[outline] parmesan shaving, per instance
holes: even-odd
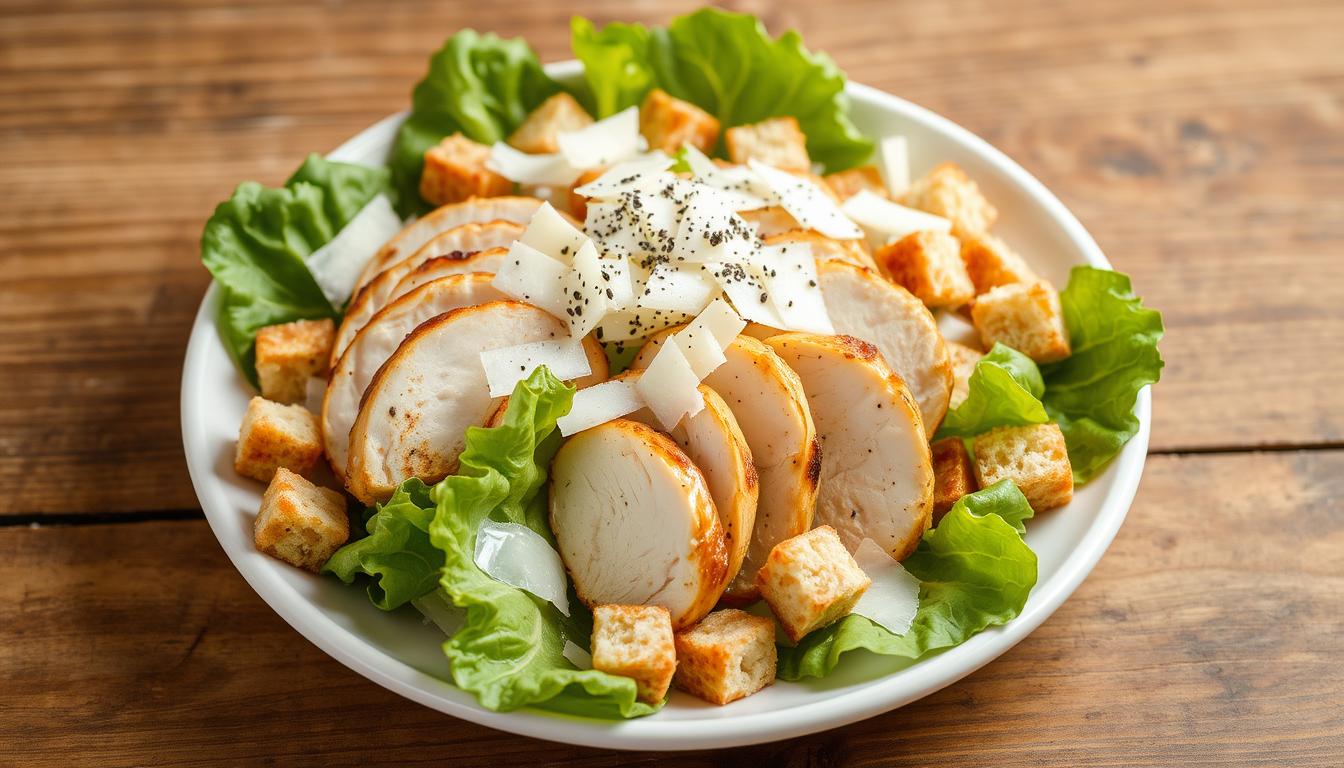
[[[856,239],[864,236],[864,232],[842,212],[841,207],[828,195],[808,179],[782,171],[751,159],[749,166],[769,187],[778,198],[782,207],[803,227],[835,239]]]
[[[592,370],[580,338],[538,341],[480,352],[480,356],[489,386],[491,398],[510,395],[518,382],[527,378],[538,367],[544,365],[559,379],[569,381],[590,375]]]
[[[855,561],[871,580],[871,584],[852,609],[852,613],[863,616],[898,636],[906,634],[911,626],[919,608],[920,581],[871,539],[864,538],[854,553]]]
[[[565,617],[570,615],[567,590],[568,582],[563,563],[558,553],[542,536],[529,527],[514,523],[503,523],[487,518],[478,527],[473,559],[478,568],[493,579],[528,592],[553,604]]]
[[[673,430],[685,415],[697,415],[704,407],[703,397],[698,388],[700,381],[678,344],[662,344],[652,361],[636,382],[636,387],[648,406],[665,430]]]
[[[572,164],[562,154],[530,154],[522,152],[503,142],[497,142],[492,146],[490,155],[487,161],[487,167],[508,179],[521,184],[563,188],[571,185],[582,173],[583,168]]]
[[[712,300],[719,290],[713,278],[699,265],[687,268],[679,268],[664,264],[655,267],[645,284],[644,292],[639,297],[637,307],[668,310],[691,314],[697,314]]]
[[[514,242],[491,283],[498,290],[519,300],[530,303],[558,317],[565,317],[564,278],[567,270],[564,264],[521,242]]]
[[[907,191],[910,185],[910,177],[908,151],[908,142],[905,136],[897,136],[886,137],[879,144],[879,171],[889,192],[893,195],[900,195]]]
[[[872,245],[880,246],[918,231],[930,231],[947,232],[951,231],[951,223],[948,219],[897,204],[867,190],[862,190],[846,200],[842,207],[845,213],[864,228]]]
[[[333,239],[306,257],[304,261],[323,294],[334,306],[339,307],[349,299],[359,276],[367,263],[377,250],[401,230],[403,224],[386,196],[380,194],[368,202]]]
[[[556,421],[562,435],[566,437],[621,417],[645,407],[645,401],[638,391],[634,379],[618,379],[600,383],[576,392],[569,412]]]
[[[545,202],[538,208],[518,241],[550,256],[560,262],[568,264],[581,247],[590,240],[588,236],[578,230],[556,211],[549,202]]]
[[[569,164],[578,169],[590,169],[620,162],[637,154],[640,148],[639,111],[637,107],[632,107],[576,131],[560,133],[555,137],[560,153]]]

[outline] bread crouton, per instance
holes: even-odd
[[[593,610],[594,621],[591,642],[593,668],[608,673],[632,678],[636,681],[639,699],[652,705],[662,701],[670,685],[676,666],[676,652],[669,610],[662,606],[598,605]]]
[[[963,305],[975,297],[975,288],[960,256],[960,243],[952,235],[934,231],[918,231],[910,234],[879,249],[875,255],[875,259],[884,273],[894,282],[900,284],[931,308],[953,308]]]
[[[976,365],[983,356],[982,352],[962,344],[948,341],[946,345],[948,350],[952,368],[954,384],[949,403],[949,408],[955,408],[965,401],[969,393],[969,379],[974,371]]]
[[[1009,479],[1021,490],[1034,511],[1040,512],[1067,504],[1073,496],[1073,476],[1063,433],[1056,423],[997,428],[976,437],[973,444],[977,480],[981,487],[987,487],[1003,479]]]
[[[586,217],[586,206],[588,198],[575,192],[577,188],[585,185],[597,179],[605,172],[606,168],[598,168],[586,171],[580,175],[570,187],[568,195],[568,205],[569,213],[580,222],[584,221]]]
[[[249,403],[242,420],[235,456],[235,468],[238,474],[268,483],[279,468],[284,468],[298,474],[306,474],[316,466],[322,455],[323,449],[318,417],[301,405],[284,405],[254,396]]]
[[[349,528],[345,499],[341,494],[333,490],[317,486],[300,476],[282,467],[278,469],[264,494],[260,511],[254,523],[254,540],[258,550],[295,566],[317,573],[330,557],[348,538]]]
[[[867,165],[829,174],[823,177],[829,187],[841,201],[845,200],[861,191],[868,191],[882,197],[890,197],[877,166]]]
[[[952,220],[954,234],[987,232],[997,218],[997,210],[981,193],[977,184],[967,176],[961,168],[952,163],[942,163],[912,184],[899,202],[905,205]]]
[[[725,142],[729,158],[735,163],[744,164],[753,159],[783,170],[806,172],[810,171],[811,161],[806,148],[806,137],[800,129],[797,120],[792,117],[776,117],[752,124],[733,127],[725,131]]]
[[[723,705],[761,690],[775,679],[777,659],[774,622],[766,617],[756,616],[737,609],[725,609],[711,613],[695,626],[675,635],[677,665],[674,681],[678,688],[712,703]]]
[[[649,150],[660,150],[669,154],[676,154],[684,145],[689,144],[706,153],[711,152],[717,143],[721,124],[716,118],[694,104],[674,97],[662,90],[655,88],[648,93],[639,110],[640,133],[647,141]]]
[[[491,150],[488,146],[475,142],[458,133],[446,137],[437,145],[426,151],[419,190],[422,198],[431,204],[440,205],[463,201],[473,197],[490,197],[512,194],[514,187],[513,182],[486,167]]]
[[[334,341],[335,327],[331,318],[316,320],[302,320],[260,328],[256,336],[255,363],[262,395],[266,399],[281,403],[296,403],[305,401],[308,378],[315,376],[326,378],[326,367]]]
[[[998,238],[984,233],[962,233],[960,237],[962,261],[978,295],[998,286],[1016,283],[1033,282],[1038,279],[1035,274],[1023,259]]]
[[[1038,363],[1054,362],[1070,356],[1070,347],[1058,293],[1047,281],[999,286],[978,297],[971,311],[973,323],[986,349],[1000,342],[1015,349]]]
[[[872,582],[844,546],[834,528],[824,525],[776,544],[756,577],[757,586],[789,637],[796,642],[812,631],[829,624],[847,614]]]
[[[594,120],[571,94],[562,91],[548,98],[532,111],[524,121],[507,139],[508,144],[525,153],[536,154],[554,153],[560,151],[556,138],[560,133],[576,131],[592,124]]]
[[[942,517],[960,498],[977,490],[976,478],[970,457],[961,438],[951,437],[932,443],[931,450],[934,475],[934,492],[932,520],[935,526]]]

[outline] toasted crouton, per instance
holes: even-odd
[[[1003,479],[1010,479],[1023,493],[1034,511],[1040,512],[1067,504],[1073,496],[1073,476],[1063,433],[1056,423],[997,428],[976,437],[973,446],[977,479],[981,487],[987,487]]]
[[[942,517],[960,498],[977,490],[976,480],[970,457],[961,438],[951,437],[932,443],[931,448],[934,477],[934,494],[932,520],[935,526]]]
[[[969,392],[969,379],[974,371],[976,365],[983,356],[981,352],[965,345],[954,342],[946,342],[952,367],[954,384],[949,403],[949,408],[954,408],[964,402]]]
[[[676,652],[669,610],[661,606],[599,605],[592,610],[594,620],[591,647],[593,668],[608,673],[632,678],[636,681],[639,700],[652,704],[662,701],[670,685],[676,666]]]
[[[824,525],[778,543],[773,549],[756,576],[757,587],[790,638],[796,642],[815,629],[825,626],[847,614],[872,582],[844,546],[834,528]]]
[[[581,222],[586,218],[586,206],[588,198],[575,192],[577,188],[585,185],[599,178],[606,169],[602,168],[587,170],[578,177],[569,190],[568,197],[568,203],[569,213],[575,218]]]
[[[486,167],[491,150],[488,146],[475,142],[458,133],[446,137],[437,145],[426,151],[419,190],[422,198],[431,204],[440,205],[463,201],[473,197],[491,197],[511,194],[514,188],[513,182]]]
[[[315,376],[326,378],[326,366],[334,340],[335,328],[332,320],[327,318],[319,320],[302,320],[260,328],[257,334],[255,350],[256,356],[255,363],[262,394],[266,399],[281,403],[296,403],[305,401],[308,378]]]
[[[833,173],[824,176],[825,182],[840,200],[845,200],[861,191],[868,191],[882,197],[890,197],[877,166],[867,165]]]
[[[593,120],[573,96],[563,91],[544,100],[507,139],[507,143],[525,153],[538,154],[559,152],[559,147],[556,138],[560,133],[576,131],[592,124]]]
[[[691,103],[674,97],[662,90],[655,88],[648,93],[640,108],[640,133],[647,141],[650,150],[660,150],[673,155],[687,143],[708,154],[715,146],[719,138],[720,123],[715,117]]]
[[[1033,282],[1038,279],[1035,274],[1023,259],[998,238],[984,233],[962,233],[960,237],[962,261],[978,295],[998,286],[1016,283]]]
[[[960,246],[957,238],[945,233],[933,231],[918,231],[879,249],[874,257],[883,271],[891,280],[903,286],[931,308],[956,308],[975,298],[975,289],[960,256]]]
[[[971,311],[972,321],[986,349],[998,341],[1015,349],[1038,363],[1058,361],[1070,355],[1070,347],[1067,331],[1065,327],[1058,293],[1047,281],[1039,281],[1031,284],[1020,283],[1000,286],[978,297]]]
[[[733,127],[725,131],[725,142],[729,158],[735,163],[744,164],[753,159],[783,170],[806,172],[810,171],[811,161],[806,148],[806,137],[800,129],[797,120],[792,117],[776,117],[753,124]]]
[[[900,202],[908,206],[952,220],[954,234],[987,232],[997,218],[997,210],[981,193],[977,184],[967,176],[961,168],[952,163],[943,163],[913,183],[903,196]]]
[[[331,556],[348,538],[349,530],[344,497],[336,491],[317,486],[300,476],[282,467],[275,474],[263,496],[262,505],[254,524],[254,540],[258,550],[293,565],[317,573]]]
[[[777,659],[774,622],[766,617],[756,616],[737,609],[724,609],[710,614],[692,628],[675,635],[677,665],[674,681],[679,688],[712,703],[723,705],[761,690],[775,679]]]
[[[235,455],[235,469],[239,474],[269,483],[278,468],[284,468],[298,474],[306,474],[316,466],[322,454],[323,449],[318,418],[302,405],[284,405],[254,396],[249,403],[243,418]]]

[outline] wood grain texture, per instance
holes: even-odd
[[[10,628],[0,646],[0,763],[37,767],[69,764],[215,766],[260,763],[394,765],[566,765],[1012,766],[1335,765],[1344,743],[1344,711],[1337,705],[1344,674],[1344,451],[1154,458],[1129,519],[1099,568],[1064,607],[1023,643],[969,678],[904,709],[835,731],[746,749],[675,755],[624,754],[558,745],[500,733],[442,715],[384,691],[324,655],[274,615],[230,566],[203,523],[194,521],[0,530],[0,627]]]

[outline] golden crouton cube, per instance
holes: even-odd
[[[470,140],[461,134],[454,134],[444,138],[438,145],[426,151],[419,191],[422,198],[431,204],[440,205],[463,201],[473,197],[491,197],[511,194],[514,188],[513,182],[489,169],[486,164],[490,154],[490,147]]]
[[[711,613],[695,626],[675,635],[677,666],[674,680],[677,687],[709,702],[723,705],[761,690],[775,680],[777,659],[774,622],[766,617],[756,616],[737,609],[725,609]]]
[[[633,678],[637,685],[639,700],[652,704],[662,701],[670,685],[676,666],[676,654],[670,614],[663,606],[620,605],[598,605],[593,610],[594,622],[591,643],[593,668],[611,674]]]
[[[961,168],[952,163],[943,163],[913,183],[900,202],[908,206],[952,220],[955,234],[987,232],[997,218],[997,210],[983,195],[974,181],[969,178]]]
[[[561,133],[577,131],[595,122],[573,96],[566,92],[560,92],[543,101],[507,139],[507,143],[524,153],[537,154],[554,153],[559,151],[557,136]]]
[[[845,200],[861,191],[867,191],[882,197],[890,197],[877,166],[867,165],[833,173],[824,176],[825,182],[840,200]]]
[[[827,625],[847,614],[872,582],[844,546],[834,528],[824,525],[776,544],[757,574],[756,581],[758,588],[789,637],[796,642],[812,631]]]
[[[951,508],[960,498],[977,490],[976,480],[970,457],[961,438],[951,437],[932,443],[931,450],[934,475],[934,492],[932,520],[935,525]]]
[[[249,403],[243,418],[235,455],[235,468],[238,474],[268,483],[279,467],[298,474],[306,474],[316,466],[322,455],[323,447],[318,418],[302,405],[284,405],[254,396]]]
[[[961,258],[978,295],[998,286],[1016,283],[1033,282],[1038,279],[1035,274],[1023,259],[998,238],[984,233],[960,233]]]
[[[1021,490],[1034,511],[1040,512],[1067,504],[1073,496],[1073,476],[1063,433],[1056,423],[996,428],[975,438],[973,446],[977,479],[981,487],[988,487],[1003,479],[1009,479]]]
[[[965,345],[954,342],[947,342],[947,346],[952,368],[954,385],[950,398],[949,407],[954,408],[964,402],[969,393],[969,380],[979,360],[983,357],[983,353]]]
[[[263,496],[262,505],[254,524],[254,540],[258,550],[298,567],[317,573],[329,558],[348,539],[349,527],[344,496],[333,490],[317,486],[300,476],[283,468],[278,469]]]
[[[806,172],[810,171],[811,161],[806,148],[806,137],[800,129],[797,120],[792,117],[776,117],[753,124],[733,127],[725,131],[725,142],[729,158],[735,163],[745,164],[752,159],[783,170]]]
[[[255,347],[255,363],[263,398],[281,403],[296,403],[305,401],[308,378],[315,376],[326,378],[326,367],[334,340],[335,329],[333,321],[328,318],[319,320],[301,320],[262,328],[257,332]]]
[[[975,288],[960,256],[960,243],[952,235],[934,231],[918,231],[878,249],[875,258],[881,268],[893,282],[900,284],[931,308],[953,308],[963,305],[975,297]]]
[[[660,89],[653,89],[645,98],[640,109],[640,133],[647,140],[650,150],[660,150],[673,155],[687,143],[708,154],[715,146],[719,137],[720,123],[716,118],[692,103],[673,97]]]
[[[990,348],[998,341],[1011,347],[1039,363],[1054,362],[1070,356],[1070,347],[1067,331],[1065,327],[1058,293],[1047,281],[1040,281],[1032,283],[1018,283],[1000,286],[978,297],[971,311],[973,323],[985,347]]]

